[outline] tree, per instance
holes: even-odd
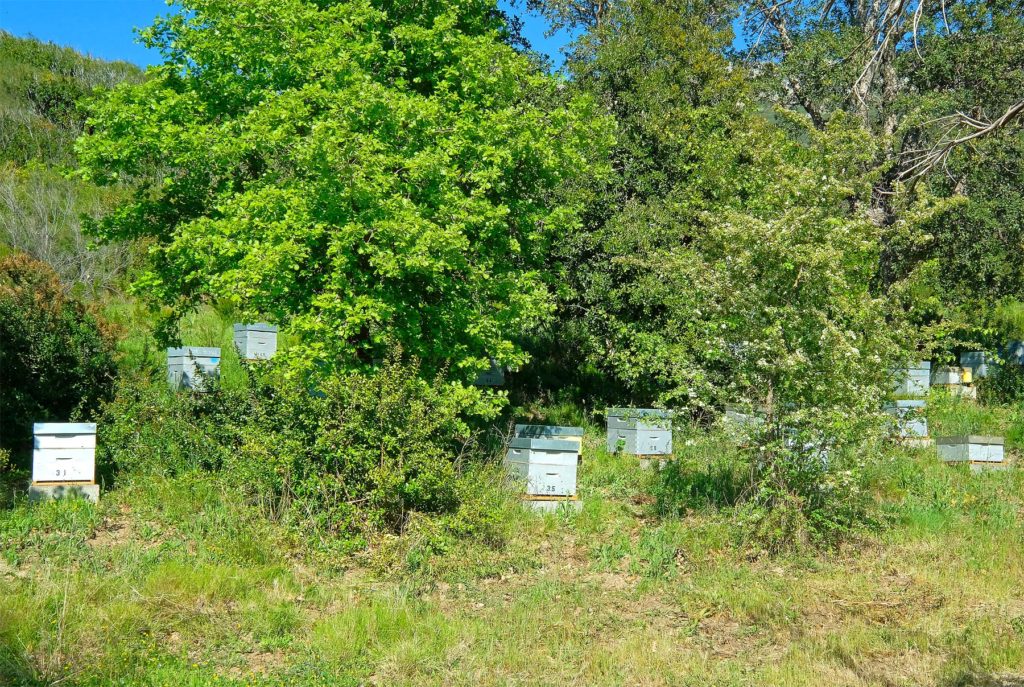
[[[565,178],[601,173],[612,129],[582,94],[557,107],[549,106],[561,85],[506,44],[501,16],[487,0],[434,3],[373,1],[185,0],[177,13],[143,33],[148,44],[163,51],[164,65],[151,69],[146,84],[121,86],[93,104],[88,133],[77,144],[84,177],[104,184],[130,179],[140,185],[136,198],[105,218],[96,229],[104,239],[151,238],[150,266],[137,283],[138,290],[178,315],[206,298],[233,302],[246,317],[267,317],[289,324],[303,342],[293,352],[295,361],[319,361],[329,368],[371,367],[395,341],[431,375],[448,366],[457,380],[469,381],[494,358],[500,365],[519,366],[527,357],[512,341],[551,314],[548,276],[541,270],[551,239],[577,223],[577,208],[554,195]]]
[[[952,151],[976,140],[1018,125],[1024,112],[1024,90],[1019,77],[1021,24],[1020,3],[1014,0],[916,0],[884,0],[868,3],[849,0],[786,0],[779,2],[752,0],[744,3],[747,33],[752,45],[749,52],[774,73],[784,103],[803,110],[820,130],[836,111],[855,112],[866,129],[877,131],[889,144],[882,149],[898,161],[888,181],[917,179],[946,161]],[[914,73],[919,71],[947,82],[917,95],[937,100],[923,110],[937,113],[924,121],[911,116],[916,126],[905,128],[905,99],[921,81]]]
[[[609,403],[666,404],[703,423],[720,415],[723,404],[741,402],[764,410],[765,422],[750,441],[750,487],[742,492],[771,517],[757,525],[768,534],[779,521],[799,522],[823,537],[855,523],[857,508],[844,509],[852,490],[832,489],[843,453],[880,428],[881,402],[889,390],[888,370],[903,354],[901,318],[871,287],[878,269],[882,230],[871,219],[867,204],[875,182],[876,141],[846,113],[833,117],[824,131],[816,129],[807,118],[783,111],[767,113],[758,104],[751,77],[725,56],[732,37],[728,8],[713,2],[620,0],[573,45],[568,61],[573,85],[588,92],[615,114],[621,134],[612,155],[617,176],[587,214],[587,222],[560,245],[568,279],[561,303],[563,350],[576,348],[582,369],[598,369],[615,381]]]
[[[0,419],[0,448],[11,450],[21,459],[27,459],[31,451],[32,425],[37,422],[66,422],[94,417],[102,401],[110,397],[116,372],[113,338],[109,329],[88,311],[82,303],[66,294],[56,274],[47,265],[22,254],[13,254],[0,258]]]

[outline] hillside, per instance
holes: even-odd
[[[98,89],[109,89],[123,82],[140,82],[143,72],[130,63],[102,61],[83,56],[71,49],[29,38],[18,38],[0,30],[0,245],[23,251],[54,266],[68,286],[78,285],[93,289],[110,288],[129,259],[124,247],[109,246],[89,254],[89,240],[81,230],[81,215],[97,216],[113,205],[120,194],[67,176],[76,166],[73,143],[83,130],[85,115],[78,102]]]

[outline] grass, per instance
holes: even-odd
[[[908,450],[877,457],[873,479],[885,528],[834,552],[769,558],[740,545],[729,509],[706,501],[706,483],[684,484],[693,496],[686,511],[659,515],[656,493],[678,475],[641,470],[632,459],[604,454],[602,436],[589,430],[581,478],[583,512],[539,517],[509,512],[506,542],[493,546],[455,541],[438,547],[430,519],[414,520],[404,535],[373,542],[368,551],[324,564],[284,529],[259,517],[206,474],[128,483],[104,495],[99,507],[72,500],[33,507],[23,503],[0,513],[0,684],[25,685],[798,685],[1011,685],[1024,680],[1024,556],[1024,471],[972,475],[965,469],[940,465],[930,450]],[[681,452],[690,472],[717,476],[727,458],[713,439],[695,439]]]

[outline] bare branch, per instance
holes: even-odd
[[[908,151],[909,159],[906,161],[908,165],[898,177],[903,182],[915,180],[923,176],[939,165],[944,165],[948,157],[954,149],[975,140],[1010,126],[1024,115],[1024,100],[1021,100],[1007,109],[1000,117],[990,122],[984,122],[959,112],[955,115],[956,121],[943,135],[937,144],[929,149],[923,150]],[[965,127],[971,129],[970,133],[956,136],[954,132],[963,131]],[[936,120],[940,121],[949,117]]]

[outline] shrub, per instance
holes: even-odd
[[[871,496],[867,489],[863,465],[842,461],[832,465],[835,456],[825,456],[815,450],[786,448],[760,459],[755,466],[755,482],[748,499],[739,509],[739,530],[746,541],[774,554],[814,547],[822,548],[834,546],[873,525],[870,515]]]
[[[737,517],[737,531],[743,541],[773,554],[813,547],[830,547],[874,524],[870,516],[871,498],[864,463],[851,457],[866,451],[863,444],[850,448],[840,448],[824,439],[828,434],[813,430],[813,425],[781,427],[767,424],[754,431],[751,443],[742,448],[735,445],[735,438],[726,433],[715,433],[688,440],[677,449],[676,458],[660,471],[652,487],[657,513],[664,515],[682,515],[691,510],[730,509]]]
[[[271,365],[247,365],[247,382],[237,388],[225,389],[213,383],[207,393],[172,393],[163,382],[139,379],[122,384],[115,400],[106,406],[100,432],[101,464],[121,477],[150,474],[175,475],[197,470],[219,473],[226,487],[239,491],[269,517],[291,523],[307,540],[331,548],[357,545],[369,532],[402,530],[411,513],[453,514],[461,524],[456,526],[468,536],[493,537],[493,526],[468,517],[457,485],[461,457],[468,455],[472,430],[461,418],[480,397],[456,384],[424,381],[415,361],[403,361],[397,351],[372,375],[352,371],[321,381],[315,390]]]
[[[0,446],[11,450],[16,456],[27,454],[34,422],[90,419],[111,391],[116,373],[113,338],[108,329],[77,300],[66,295],[55,272],[45,264],[23,255],[17,254],[0,258],[0,415],[4,419],[0,434]]]
[[[984,378],[979,385],[981,391],[982,399],[987,403],[1015,403],[1024,401],[1024,366],[1017,364],[1005,364],[995,367],[989,377]]]

